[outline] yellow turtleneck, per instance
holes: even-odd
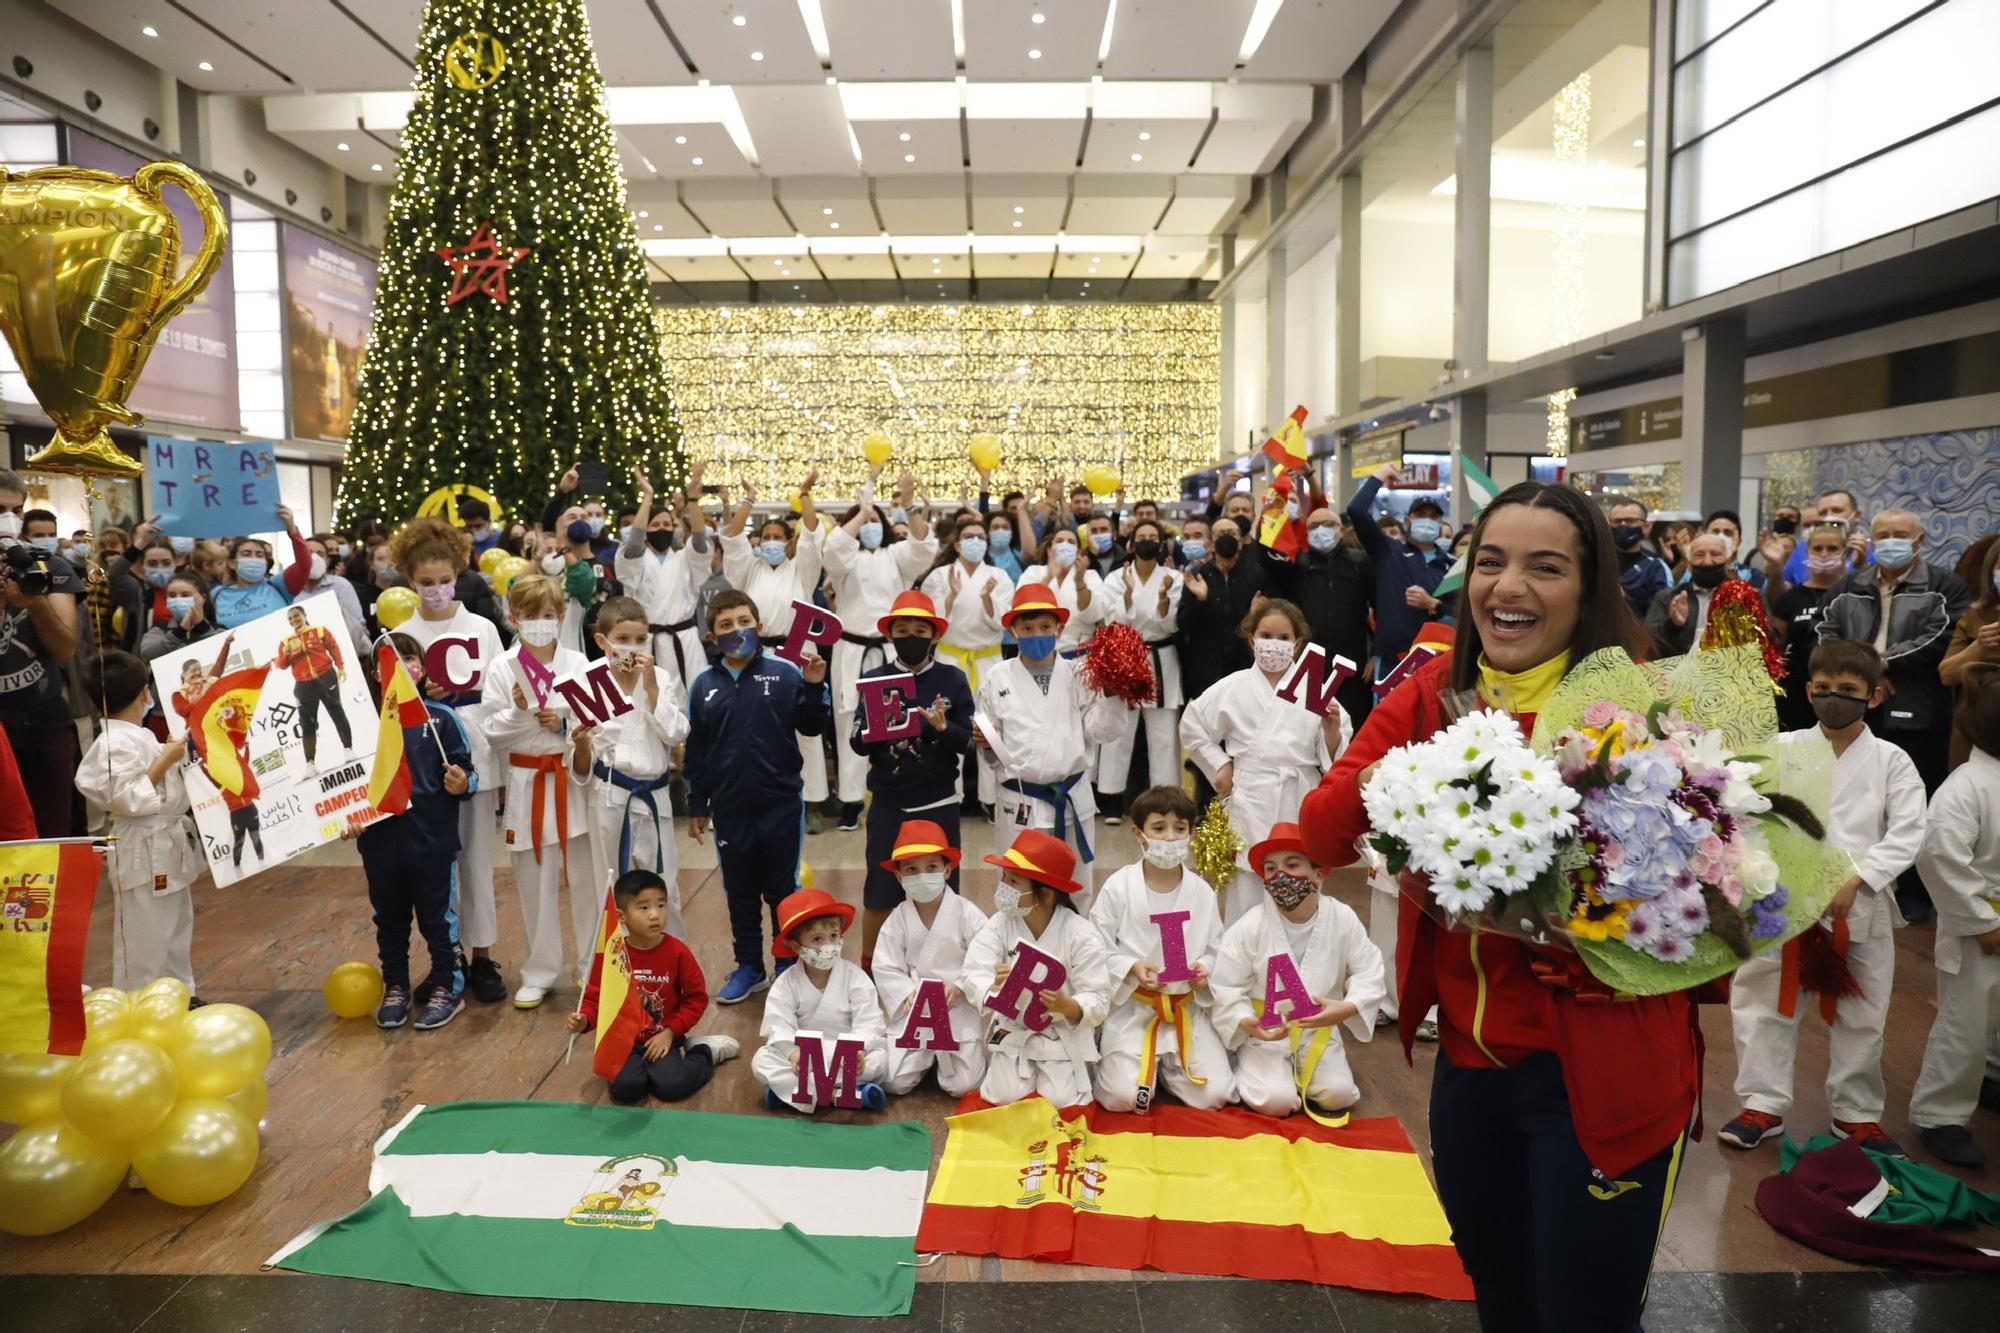
[[[1521,672],[1510,673],[1493,668],[1482,654],[1478,665],[1479,675],[1478,692],[1485,703],[1516,715],[1536,714],[1565,676],[1571,661],[1571,653],[1566,650],[1556,656]]]

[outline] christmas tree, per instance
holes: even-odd
[[[631,218],[582,0],[430,0],[416,54],[415,101],[405,128],[367,350],[341,483],[340,520],[406,518],[436,488],[465,481],[493,492],[509,519],[532,520],[557,479],[576,459],[602,460],[616,485],[635,466],[644,466],[662,489],[685,474],[679,429],[651,314],[644,262]]]

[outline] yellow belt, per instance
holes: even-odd
[[[1177,1054],[1184,1074],[1193,1084],[1206,1084],[1206,1078],[1196,1073],[1192,1067],[1188,1005],[1191,997],[1189,993],[1169,994],[1146,988],[1138,988],[1133,991],[1133,998],[1153,1011],[1144,1036],[1138,1082],[1140,1087],[1151,1087],[1155,1078],[1157,1059],[1157,1037],[1163,1023],[1171,1023],[1175,1030]]]
[[[950,657],[966,675],[969,688],[977,691],[980,660],[1001,654],[1001,646],[997,644],[981,648],[964,647],[941,641],[937,646],[937,652]]]
[[[1302,1060],[1296,1061],[1298,1090],[1303,1110],[1313,1121],[1330,1128],[1342,1128],[1349,1120],[1348,1112],[1331,1117],[1316,1110],[1308,1094],[1309,1085],[1332,1034],[1331,1026],[1310,1029],[1311,1035],[1305,1038],[1305,1051]],[[1296,1022],[1287,1023],[1290,1054],[1299,1056],[1302,1030]],[[1250,1002],[1257,1017],[1262,1018],[1265,1009],[1264,1000],[1254,999]]]

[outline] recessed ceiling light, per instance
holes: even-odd
[[[840,229],[841,225],[839,222],[833,222],[829,224],[832,230],[836,230]]]
[[[674,140],[676,145],[684,145],[687,143],[687,139],[685,135],[677,135]]]
[[[1023,224],[1021,220],[1015,219],[1011,225],[1015,228],[1020,228]]]
[[[906,131],[899,133],[898,137],[900,142],[910,142],[912,135]]]
[[[1046,16],[1039,12],[1031,14],[1031,22],[1038,25],[1045,23]]]
[[[699,78],[696,85],[699,87],[705,88],[710,86],[710,80],[706,78]]]
[[[1599,159],[1598,164],[1599,168],[1608,168],[1610,165],[1608,159]]]
[[[834,211],[832,207],[822,207],[822,214],[825,216],[830,216]]]
[[[1101,262],[1101,257],[1093,256],[1092,260],[1090,261],[1093,265]]]
[[[691,159],[691,165],[698,167],[702,166],[705,160],[701,157],[697,156],[692,158]]]
[[[1143,161],[1143,154],[1135,152],[1130,155],[1130,160],[1134,163]]]
[[[142,27],[143,35],[150,38],[157,38],[159,34],[156,28],[150,25]]]
[[[1647,141],[1643,138],[1634,139],[1632,146],[1637,149],[1644,149],[1647,145]]]
[[[215,66],[210,62],[205,60],[198,63],[198,69],[204,72],[213,72]]]
[[[1028,58],[1032,60],[1039,60],[1043,53],[1038,49],[1030,49],[1028,52]]]
[[[788,277],[792,276],[792,271],[789,269],[784,269],[780,272],[782,276]]]
[[[742,27],[747,25],[747,17],[741,14],[737,14],[733,16],[731,21],[734,26]]]
[[[1140,141],[1149,141],[1151,137],[1150,132],[1146,131],[1140,131],[1137,136]]]
[[[782,267],[783,260],[774,258],[771,262],[774,267]]]
[[[338,142],[336,146],[338,151],[346,152],[350,150],[350,145],[346,142]]]
[[[762,51],[752,51],[749,58],[754,62],[761,62],[764,58]]]
[[[903,161],[906,163],[913,163],[917,160],[914,154],[903,154]]]
[[[664,230],[663,224],[654,224],[652,229],[656,232],[660,232]]]
[[[382,163],[371,163],[371,171],[378,172],[382,171],[384,169]]]
[[[648,210],[641,210],[637,213],[637,217],[641,219],[645,219],[649,218],[650,214]]]
[[[837,86],[838,80],[836,76],[828,75],[825,80],[826,86]]]

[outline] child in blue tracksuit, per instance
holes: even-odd
[[[771,909],[775,937],[776,905],[796,889],[804,832],[802,764],[796,737],[822,735],[829,721],[825,658],[814,658],[804,674],[789,662],[762,652],[759,613],[753,598],[737,589],[717,591],[707,607],[708,635],[722,655],[690,686],[685,772],[690,794],[690,836],[699,842],[713,821],[717,856],[730,916],[736,965],[716,995],[718,1004],[735,1004],[771,984],[763,960],[762,903]]]
[[[443,1026],[464,1009],[455,918],[450,907],[453,872],[460,845],[460,803],[477,785],[468,734],[453,708],[426,699],[427,724],[404,727],[404,746],[412,786],[407,810],[363,829],[357,840],[373,910],[385,994],[377,1015],[378,1026],[397,1029],[409,1021],[413,1004],[420,1004],[414,1026],[422,1031]],[[413,916],[430,955],[430,970],[423,984],[411,988],[408,931]],[[420,690],[423,682],[422,650],[414,638],[397,632],[390,640]]]

